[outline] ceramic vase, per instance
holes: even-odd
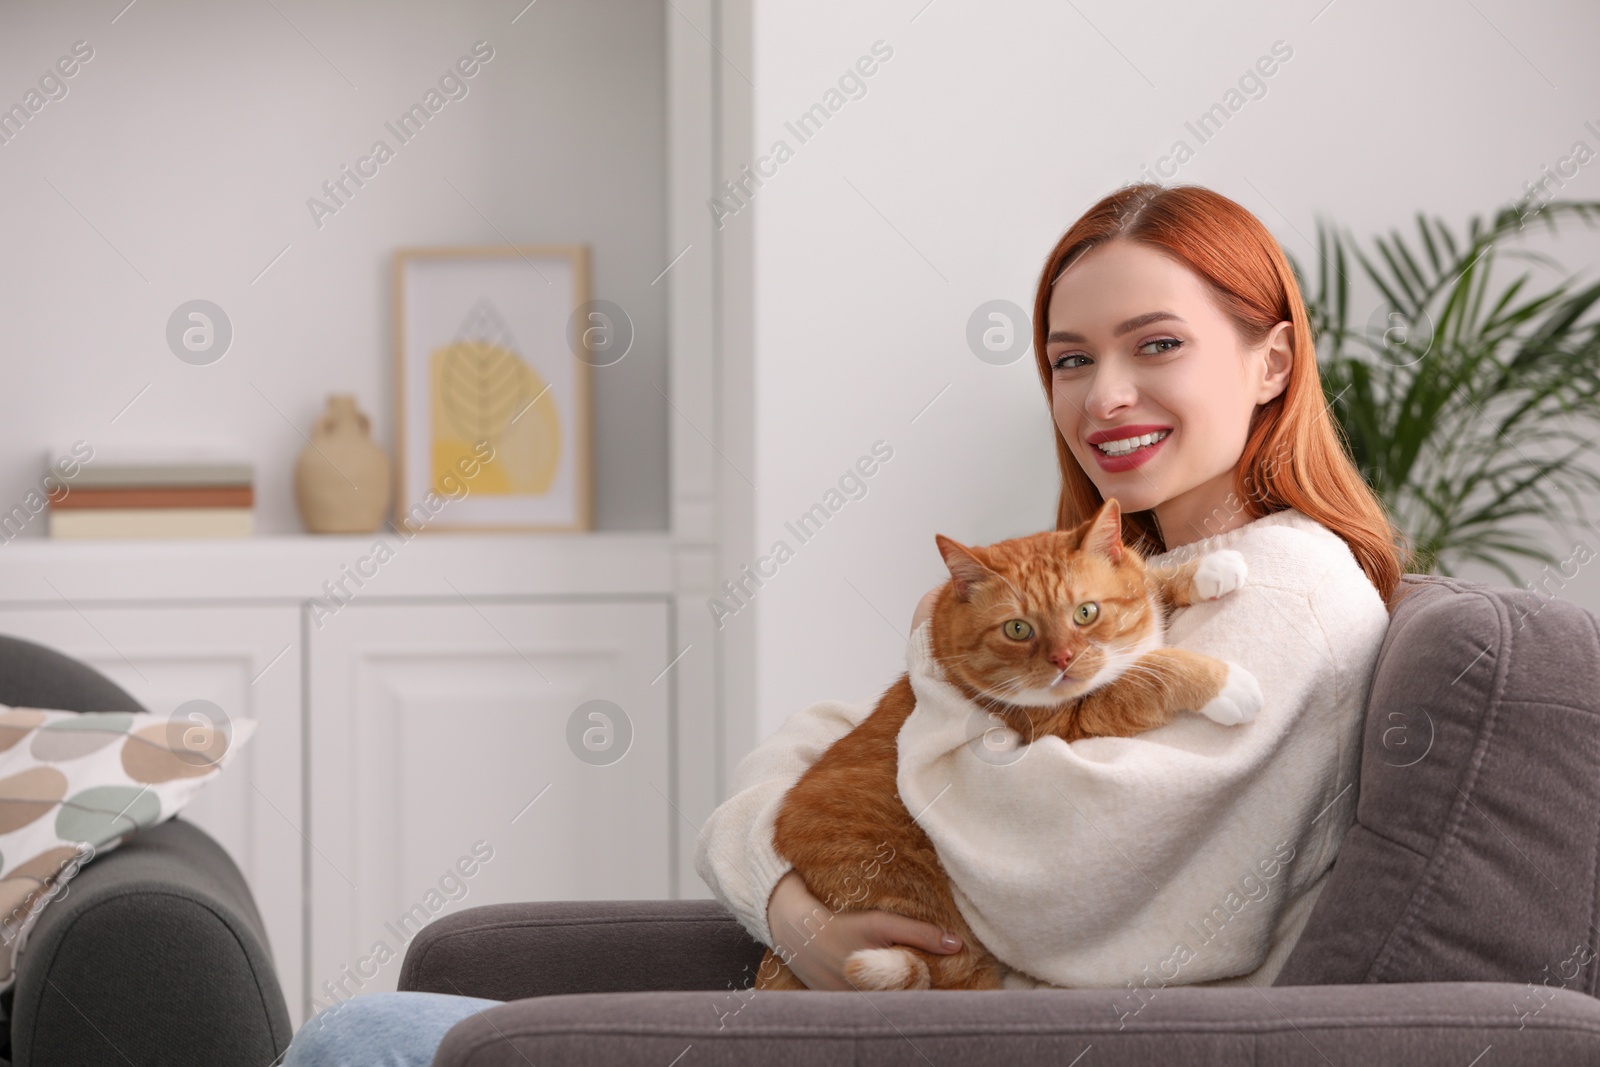
[[[390,460],[386,452],[371,440],[369,419],[357,408],[353,395],[333,394],[328,397],[327,407],[314,426],[310,443],[302,450],[295,465],[294,486],[297,505],[305,527],[312,533],[369,533],[379,528],[388,512],[392,493]]]

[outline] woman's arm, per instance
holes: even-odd
[[[1380,598],[1350,557],[1332,566],[1308,545],[1306,551],[1250,556],[1252,581],[1223,600],[1197,604],[1174,615],[1168,643],[1242,664],[1259,680],[1266,704],[1254,723],[1225,727],[1192,713],[1134,738],[1042,739],[1005,758],[984,757],[983,718],[926,657],[926,627],[918,629],[907,659],[918,704],[899,736],[901,796],[935,844],[975,934],[1007,964],[1058,985],[1119,986],[1148,974],[1186,983],[1254,972],[1265,960],[1286,906],[1321,878],[1353,813],[1351,784],[1370,676],[1389,616]]]
[[[731,796],[714,810],[698,834],[695,868],[714,894],[757,940],[779,951],[793,972],[811,989],[847,990],[851,987],[842,974],[845,959],[855,950],[905,944],[944,954],[961,948],[960,940],[931,924],[882,910],[833,913],[809,891],[800,875],[773,849],[773,824],[784,795],[823,752],[867,717],[876,705],[821,701],[792,714],[780,730],[745,757],[735,770]]]
[[[729,797],[714,810],[699,832],[694,867],[715,895],[756,939],[769,946],[773,944],[767,913],[774,886],[793,866],[776,852],[773,843],[773,824],[784,795],[827,748],[866,718],[875,705],[824,699],[792,713],[779,730],[744,757],[735,769]]]

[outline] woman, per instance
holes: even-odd
[[[1102,737],[1032,753],[1008,766],[950,758],[966,742],[936,669],[911,651],[918,706],[901,734],[901,790],[914,811],[944,790],[956,793],[918,815],[969,903],[974,929],[1018,971],[1007,984],[1133,985],[1134,981],[1269,982],[1297,936],[1354,810],[1351,792],[1365,695],[1403,559],[1381,505],[1356,471],[1325,414],[1306,312],[1289,266],[1271,234],[1245,209],[1208,189],[1141,185],[1121,189],[1094,206],[1057,242],[1040,277],[1034,312],[1034,351],[1055,422],[1062,482],[1057,527],[1075,527],[1112,495],[1122,504],[1125,541],[1149,557],[1231,547],[1246,554],[1248,586],[1224,600],[1182,610],[1170,624],[1168,642],[1240,662],[1260,679],[1267,706],[1249,727],[1221,728],[1196,716],[1160,729],[1168,743]],[[778,949],[809,988],[844,990],[843,960],[858,949],[903,944],[938,952],[957,951],[960,942],[929,924],[884,911],[830,913],[772,848],[772,823],[783,796],[823,750],[865,718],[875,704],[823,701],[801,710],[738,765],[731,796],[708,818],[699,838],[695,869],[755,938]],[[359,997],[312,1020],[296,1035],[284,1067],[429,1063],[446,1029],[497,1001],[400,992]],[[996,836],[990,815],[1026,794],[1029,824]],[[1185,957],[1172,953],[1185,922],[1217,931]],[[1156,437],[1132,453],[1110,457],[1100,445],[1148,431]],[[913,615],[914,646],[924,647],[931,592]],[[1315,652],[1303,643],[1331,628]]]
[[[1188,557],[1224,547],[1241,551],[1250,567],[1245,588],[1217,602],[1180,610],[1169,627],[1168,642],[1242,664],[1261,681],[1266,707],[1249,727],[1220,727],[1192,715],[1139,737],[1036,744],[1012,764],[974,759],[966,752],[968,708],[926,659],[928,594],[917,609],[909,664],[919,703],[900,733],[900,794],[938,849],[975,933],[1018,972],[1007,985],[1270,984],[1300,933],[1354,812],[1354,784],[1365,700],[1404,560],[1384,510],[1343,449],[1324,407],[1307,316],[1291,269],[1272,235],[1245,208],[1207,189],[1142,185],[1121,189],[1094,206],[1059,240],[1040,275],[1034,310],[1034,352],[1056,425],[1062,485],[1056,527],[1076,527],[1114,495],[1124,512],[1124,540],[1152,559]],[[845,990],[844,961],[853,951],[899,943],[937,953],[959,950],[958,938],[929,924],[880,910],[831,914],[771,846],[773,819],[783,796],[822,751],[871,713],[873,705],[824,701],[802,710],[739,765],[729,797],[701,830],[695,867],[720,901],[812,989]]]

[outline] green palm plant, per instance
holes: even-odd
[[[1496,259],[1524,259],[1564,270],[1551,257],[1507,245],[1531,221],[1543,220],[1553,232],[1561,218],[1600,221],[1600,201],[1554,201],[1531,211],[1524,202],[1500,209],[1488,223],[1475,216],[1459,242],[1443,222],[1417,214],[1419,237],[1409,244],[1396,232],[1372,240],[1376,255],[1365,253],[1351,237],[1318,220],[1317,282],[1309,288],[1300,265],[1289,257],[1307,300],[1326,400],[1358,467],[1387,507],[1410,557],[1406,571],[1452,574],[1451,567],[1467,560],[1482,561],[1521,585],[1510,560],[1515,555],[1555,565],[1555,556],[1509,523],[1529,515],[1556,524],[1583,516],[1582,495],[1600,489],[1600,477],[1582,461],[1600,424],[1600,324],[1587,316],[1600,297],[1600,283],[1580,287],[1570,275],[1546,291],[1529,291],[1531,271],[1491,288]],[[1364,325],[1349,320],[1349,272],[1352,256],[1384,302]]]

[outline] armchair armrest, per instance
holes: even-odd
[[[691,1046],[696,1067],[751,1064],[973,1064],[1009,1067],[1061,1067],[1082,1061],[1084,1067],[1143,1067],[1150,1064],[1267,1064],[1296,1067],[1375,1063],[1428,1067],[1464,1067],[1492,1047],[1496,1067],[1536,1067],[1600,1060],[1600,1000],[1569,990],[1549,990],[1535,1014],[1514,1006],[1526,1001],[1526,986],[1512,983],[1415,983],[1241,988],[1174,986],[1156,989],[1136,1016],[1118,1013],[1127,989],[859,992],[746,991],[741,1010],[729,1014],[729,998],[710,990],[546,996],[492,1007],[453,1026],[434,1057],[434,1067],[516,1067],[598,1063],[655,1067],[678,1061]],[[645,972],[659,961],[636,949],[632,965]]]
[[[139,833],[124,844],[84,865],[63,894],[45,907],[19,953],[11,1016],[12,1054],[18,1067],[33,1063],[68,1067],[125,1063],[237,1063],[267,1067],[288,1045],[292,1031],[286,1003],[274,972],[264,928],[246,882],[223,848],[194,824],[175,818]]]
[[[698,900],[562,901],[476,906],[428,923],[408,947],[399,978],[399,988],[509,1000],[565,993],[619,992],[661,990],[728,990],[750,985],[765,950],[718,901]]]
[[[1267,1063],[1324,1067],[1330,1062],[1462,1067],[1493,1045],[1497,1067],[1600,1061],[1600,1000],[1574,990],[1481,982],[1232,987],[1169,986],[1133,992],[1125,988],[870,993],[757,991],[750,988],[764,948],[715,900],[568,901],[482,906],[434,920],[411,942],[402,967],[399,988],[509,1000],[455,1025],[436,1054],[435,1067],[516,1067],[600,1063],[662,1067],[693,1046],[700,1067],[751,1063],[965,1063],[1061,1067],[1094,1045],[1096,1067],[1139,1067],[1151,1063]]]

